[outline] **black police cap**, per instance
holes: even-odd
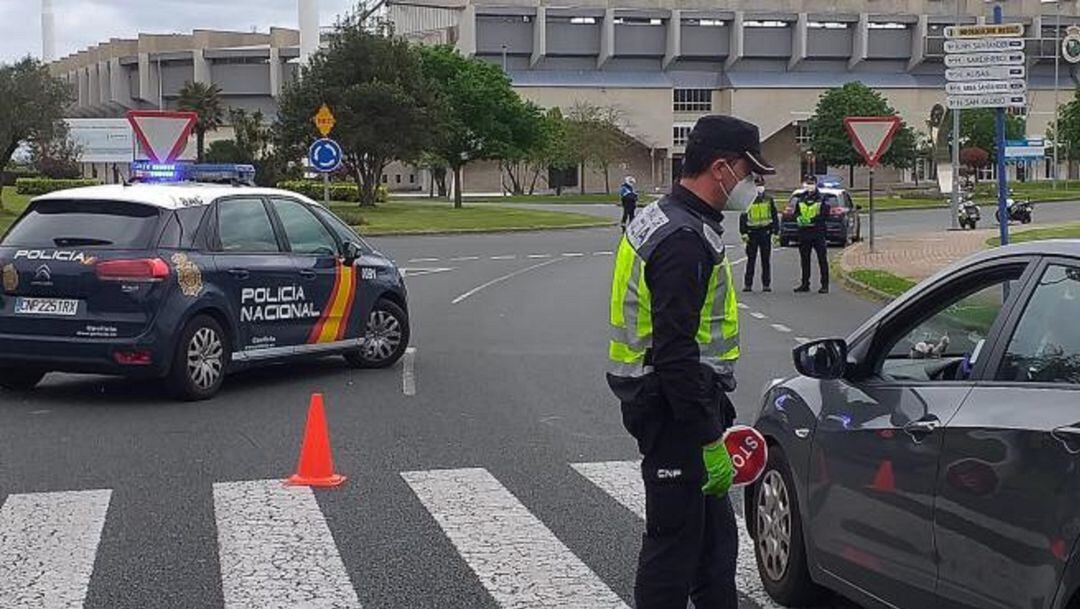
[[[730,153],[744,157],[751,165],[754,172],[763,175],[776,174],[775,168],[762,157],[761,150],[760,133],[756,125],[731,116],[721,115],[709,115],[698,120],[688,137],[687,147],[699,145],[712,150]]]

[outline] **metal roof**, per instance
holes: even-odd
[[[266,196],[278,195],[301,199],[312,204],[319,204],[294,192],[277,189],[183,182],[163,184],[104,185],[78,188],[59,191],[36,197],[32,201],[63,200],[113,201],[147,204],[165,209],[175,209],[209,204],[222,197],[243,195]]]

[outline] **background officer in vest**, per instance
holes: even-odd
[[[698,609],[736,609],[738,605],[734,579],[738,549],[735,516],[727,495],[734,469],[721,437],[736,415],[726,393],[735,390],[734,365],[739,356],[737,290],[721,236],[722,210],[743,211],[756,197],[754,174],[774,174],[774,169],[761,158],[758,127],[726,115],[700,118],[689,136],[680,180],[670,194],[642,210],[627,229],[619,245],[612,286],[608,383],[622,404],[623,421],[643,454],[642,471],[646,494],[646,529],[639,558],[635,590],[636,609],[682,609],[691,598]]]
[[[776,234],[779,228],[779,220],[773,197],[765,193],[764,177],[756,176],[756,199],[740,217],[740,233],[745,236],[747,258],[744,282],[744,292],[751,292],[755,271],[756,261],[759,251],[761,258],[763,292],[771,292],[771,261],[772,235]]]
[[[638,195],[635,189],[636,179],[631,176],[626,176],[620,190],[620,200],[623,210],[623,214],[621,224],[624,229],[629,222],[633,220],[636,211],[638,200]]]
[[[826,220],[831,211],[817,187],[816,179],[812,176],[807,176],[804,180],[803,192],[799,197],[796,205],[795,214],[798,227],[799,250],[801,262],[801,282],[794,292],[810,292],[810,261],[811,249],[816,253],[820,276],[820,293],[824,294],[829,292],[829,277],[828,254],[826,236]]]

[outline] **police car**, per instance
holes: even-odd
[[[410,333],[405,284],[397,268],[325,207],[296,193],[281,190],[216,184],[176,183],[97,186],[67,190],[36,197],[0,242],[0,388],[30,390],[49,372],[103,373],[164,380],[171,393],[184,400],[206,399],[219,391],[226,373],[246,366],[307,356],[341,355],[355,367],[388,367],[397,361],[407,346]]]
[[[860,206],[854,203],[849,193],[838,181],[828,180],[819,180],[818,189],[824,200],[830,207],[830,214],[825,221],[827,240],[835,244],[845,246],[862,239],[861,231]],[[787,204],[780,212],[780,223],[779,242],[782,248],[798,241],[797,203],[806,190],[801,188],[793,191]]]

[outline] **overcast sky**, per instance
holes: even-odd
[[[57,57],[61,57],[112,37],[133,38],[139,33],[189,33],[195,28],[267,32],[270,26],[297,28],[297,0],[54,0]],[[0,62],[9,62],[29,54],[37,57],[41,56],[40,0],[0,0]],[[319,0],[322,25],[332,24],[336,15],[355,6],[355,0]]]

